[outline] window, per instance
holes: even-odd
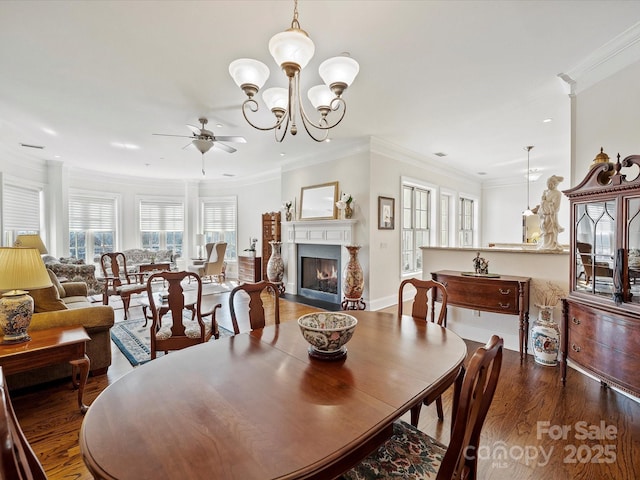
[[[202,204],[202,223],[205,236],[205,241],[209,243],[223,241],[228,244],[225,255],[225,260],[233,260],[237,259],[237,200],[235,196],[217,197],[203,200]]]
[[[430,245],[430,239],[431,207],[430,192],[428,189],[406,184],[403,185],[402,210],[402,273],[409,273],[421,271],[422,267],[422,259],[420,247]]]
[[[459,247],[472,247],[474,244],[474,230],[475,221],[474,208],[475,210],[474,200],[468,198],[460,197],[459,204]]]
[[[100,197],[72,193],[69,197],[69,254],[79,259],[83,259],[88,263],[99,262],[99,258],[103,253],[114,252],[116,233],[116,198]]]
[[[182,202],[161,200],[145,199],[140,201],[139,205],[141,241],[142,248],[152,250],[172,250],[175,255],[181,255],[182,251],[184,224],[184,207]]]
[[[440,194],[440,246],[446,247],[450,245],[450,218],[451,196],[448,194]]]
[[[40,233],[41,215],[41,193],[40,189],[23,187],[9,184],[5,184],[3,188],[4,239],[5,246],[12,246],[17,236],[21,234],[35,234]]]

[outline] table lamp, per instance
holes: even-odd
[[[22,235],[18,235],[14,244],[15,247],[20,247],[35,248],[42,254],[47,254],[48,252],[39,234],[24,234]]]
[[[202,261],[202,248],[205,244],[205,238],[204,234],[197,234],[195,235],[196,239],[196,244],[198,248],[198,259]]]
[[[27,331],[31,321],[34,309],[34,300],[24,289],[37,289],[52,286],[51,280],[38,250],[34,248],[12,247],[0,247],[0,291],[6,291],[0,298],[0,327],[4,336],[1,343],[18,343],[30,341]]]

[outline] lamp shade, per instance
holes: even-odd
[[[197,246],[203,246],[205,243],[205,238],[204,234],[196,234],[195,237]]]
[[[262,96],[265,103],[270,110],[277,109],[287,110],[288,106],[288,90],[284,88],[278,87],[274,87],[267,89],[263,92]]]
[[[263,63],[253,59],[242,58],[234,61],[229,65],[229,72],[236,84],[240,87],[243,85],[248,84],[255,85],[259,90],[264,85],[270,74],[269,68]]]
[[[42,254],[47,254],[48,252],[39,234],[24,234],[22,235],[18,235],[16,240],[13,246],[20,247],[24,247],[35,248]]]
[[[0,291],[11,290],[27,290],[43,288],[53,285],[51,280],[38,250],[34,248],[10,247],[2,247],[0,250],[0,270],[2,273],[0,276]]]
[[[313,42],[304,31],[296,28],[292,28],[282,32],[278,33],[271,38],[269,44],[269,50],[277,65],[281,66],[287,63],[294,63],[298,65],[301,71],[306,66],[313,56],[315,51],[315,46]]]
[[[319,75],[328,87],[335,83],[343,83],[348,86],[352,84],[359,71],[359,63],[352,58],[345,56],[339,56],[326,59],[319,67]]]
[[[316,109],[320,107],[330,107],[331,102],[335,97],[334,93],[325,85],[318,85],[309,89],[307,96],[312,104]]]

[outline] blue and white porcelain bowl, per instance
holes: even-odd
[[[345,313],[335,312],[316,312],[301,316],[298,320],[298,324],[304,338],[311,346],[314,353],[332,355],[330,354],[342,353],[346,352],[344,346],[352,337],[358,320],[353,316]]]

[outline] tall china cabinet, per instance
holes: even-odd
[[[571,233],[570,292],[563,302],[562,367],[562,383],[566,384],[567,360],[599,379],[603,385],[611,385],[636,396],[640,395],[640,155],[627,156],[622,162],[619,154],[616,162],[609,161],[609,157],[601,150],[586,176],[578,186],[564,191],[570,202]]]

